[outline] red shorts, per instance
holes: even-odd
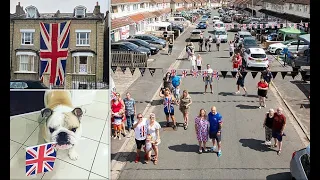
[[[122,125],[115,125],[114,123],[113,128],[115,131],[121,131],[122,129],[122,127],[121,129]]]

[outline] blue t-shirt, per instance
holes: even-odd
[[[212,132],[218,132],[219,128],[219,123],[223,122],[222,121],[222,117],[219,113],[213,114],[211,111],[208,115],[208,120],[210,124],[210,126],[209,131]]]

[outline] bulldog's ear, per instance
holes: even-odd
[[[80,108],[76,108],[71,112],[79,119],[82,117],[83,113],[82,109]]]
[[[51,116],[53,111],[49,108],[46,108],[42,110],[41,113],[42,118],[47,118]]]

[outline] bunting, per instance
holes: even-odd
[[[282,78],[284,79],[287,74],[287,72],[281,72]]]
[[[244,29],[248,28],[252,29],[253,28],[257,28],[259,27],[261,29],[268,28],[272,28],[272,29],[276,28],[281,29],[279,28],[284,28],[289,27],[298,29],[298,26],[305,26],[303,27],[308,28],[309,23],[307,22],[303,23],[303,22],[299,23],[288,23],[288,25],[284,23],[270,24],[272,25],[266,24],[238,24],[237,22],[237,25]],[[234,23],[227,23],[225,24],[226,30],[228,30],[233,29],[235,25]],[[219,27],[220,25],[221,24],[216,25]]]
[[[113,72],[114,74],[117,68],[117,66],[111,66],[111,68]]]
[[[125,72],[127,68],[125,67],[120,67],[122,72],[125,74]]]
[[[251,72],[253,79],[255,79],[256,75],[257,77],[258,72]]]
[[[156,69],[154,68],[149,68],[149,73],[150,71],[151,76],[154,76]]]
[[[134,75],[135,69],[137,68],[133,67],[129,67],[129,69],[132,75]]]
[[[141,74],[141,76],[144,76],[145,70],[147,68],[139,68],[139,70]]]

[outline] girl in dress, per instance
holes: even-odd
[[[152,145],[154,142],[151,135],[149,133],[146,138],[146,144],[145,142],[146,152],[147,155],[146,156],[145,163],[148,164],[149,160],[150,162],[152,150]]]
[[[199,145],[199,153],[201,154],[203,149],[206,153],[207,152],[206,145],[207,140],[208,141],[209,123],[207,119],[207,114],[205,110],[203,109],[201,109],[198,116],[195,119],[195,129],[197,138]]]
[[[161,125],[156,121],[156,117],[154,113],[150,113],[150,118],[148,122],[147,131],[148,135],[149,133],[151,137],[150,143],[151,141],[151,146],[154,151],[155,155],[154,156],[154,164],[156,165],[158,161],[158,157],[159,151],[158,145],[161,143],[160,134]],[[148,154],[148,159],[150,159],[151,155],[151,154],[152,153]],[[146,147],[148,148],[147,141],[146,143]]]
[[[190,105],[192,104],[192,100],[190,96],[187,91],[188,90],[184,90],[182,96],[180,97],[179,106],[179,110],[182,112],[184,120],[184,129],[187,130],[188,126],[188,114],[190,110]]]
[[[198,71],[201,71],[202,63],[202,58],[200,54],[199,53],[196,59],[196,64]]]
[[[173,123],[173,128],[175,131],[177,127],[176,125],[176,121],[174,115],[174,104],[176,104],[176,101],[174,97],[171,93],[171,92],[167,87],[164,91],[164,95],[161,90],[159,93],[159,95],[162,99],[163,97],[164,112],[166,116],[166,120],[167,122],[166,126],[169,127],[170,125],[169,121],[171,116],[171,118]]]

